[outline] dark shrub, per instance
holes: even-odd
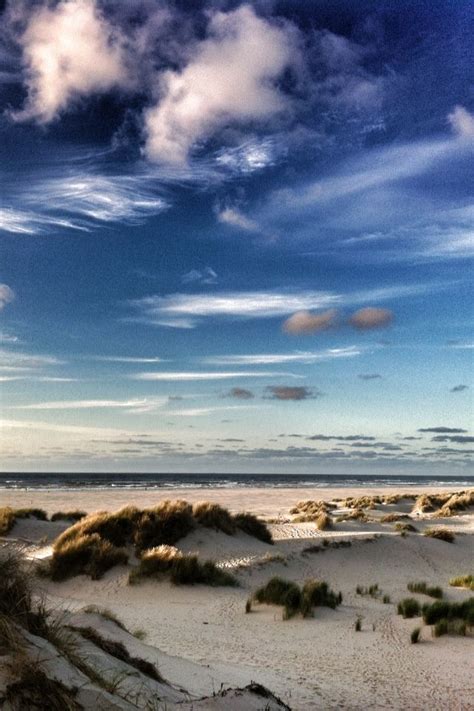
[[[108,570],[116,565],[128,563],[128,554],[122,549],[118,548],[108,541],[101,538],[99,534],[95,533],[90,535],[82,535],[77,538],[67,541],[56,542],[53,548],[53,554],[49,567],[49,574],[53,580],[60,581],[79,574],[89,575],[93,579],[99,579]]]
[[[455,539],[455,533],[447,529],[439,528],[429,528],[425,530],[423,535],[429,537],[446,542],[454,543]]]
[[[142,556],[139,566],[130,573],[129,582],[133,584],[144,578],[158,578],[169,577],[172,583],[180,585],[204,584],[214,586],[236,586],[237,582],[234,576],[219,568],[211,561],[200,562],[197,555],[185,555],[172,546],[163,545],[145,552]]]
[[[76,522],[86,517],[87,513],[83,511],[77,510],[72,510],[70,511],[63,511],[55,512],[51,517],[51,521],[55,522],[56,521],[69,521]]]
[[[251,514],[242,512],[234,515],[233,520],[238,529],[257,539],[269,544],[273,544],[272,536],[266,524],[255,516]]]
[[[234,520],[228,510],[215,503],[205,501],[194,504],[192,508],[192,514],[199,525],[217,530],[222,531],[228,535],[234,534],[236,529],[236,525]]]
[[[185,501],[179,500],[173,501],[165,500],[152,509],[147,509],[142,512],[134,536],[134,542],[138,551],[149,549],[162,545],[173,545],[179,540],[187,535],[193,530],[195,525],[190,504]]]
[[[399,615],[400,614],[405,618],[412,618],[420,615],[420,605],[416,599],[412,598],[407,598],[398,603],[397,610]]]
[[[407,584],[407,589],[411,592],[424,594],[434,598],[440,599],[443,598],[443,593],[442,589],[438,586],[428,586],[426,582],[422,581],[417,582],[411,582]]]

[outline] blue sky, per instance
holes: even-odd
[[[0,391],[3,469],[7,471],[119,471],[441,473],[468,472],[472,451],[472,280],[474,141],[473,3],[465,1],[257,2],[252,3],[77,0],[50,2],[3,2],[0,35],[0,319]]]

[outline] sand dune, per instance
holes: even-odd
[[[474,709],[474,685],[472,681],[472,636],[432,638],[430,627],[423,627],[420,645],[410,644],[410,632],[421,620],[403,618],[396,614],[396,602],[410,595],[425,603],[430,598],[407,592],[407,583],[415,579],[442,586],[447,600],[467,600],[470,591],[449,586],[449,578],[473,571],[474,509],[446,519],[431,520],[431,514],[414,515],[411,521],[419,531],[402,537],[395,529],[395,523],[380,523],[381,516],[389,512],[406,513],[414,504],[403,501],[366,511],[372,520],[339,522],[329,531],[319,531],[313,523],[270,523],[275,543],[272,547],[243,533],[232,536],[200,527],[177,543],[182,552],[195,552],[234,572],[241,586],[234,588],[210,588],[203,586],[175,586],[167,582],[149,581],[130,587],[127,567],[116,567],[96,582],[82,575],[59,583],[41,581],[51,605],[71,609],[80,620],[82,607],[92,604],[110,608],[130,630],[146,631],[147,652],[166,678],[196,697],[208,695],[224,687],[243,687],[253,681],[267,686],[293,709]],[[250,615],[245,613],[245,601],[254,590],[275,574],[300,583],[309,578],[325,579],[334,590],[343,592],[343,603],[335,610],[317,607],[312,618],[283,621],[280,607],[256,605]],[[251,507],[245,491],[207,492],[205,497],[236,509],[247,507],[272,517],[289,516],[289,507],[307,494],[283,491],[259,492]],[[50,549],[44,537],[63,530],[65,525],[23,520],[11,531],[8,540],[35,541],[29,547],[30,554],[46,556]],[[432,524],[448,527],[457,534],[454,545],[421,535]],[[376,584],[391,602],[356,594],[356,586]],[[93,508],[112,508],[107,492],[95,493]],[[47,507],[49,511],[68,507],[57,491]],[[36,507],[45,504],[48,495],[27,493]],[[76,502],[78,507],[88,509],[89,493]],[[356,616],[362,619],[362,632],[354,632]],[[192,708],[215,708],[209,700]],[[319,490],[311,492],[310,498],[323,498]],[[121,497],[115,491],[111,499],[115,505]],[[15,505],[27,505],[26,494]],[[188,491],[178,493],[191,500]],[[143,493],[135,496],[143,504]]]

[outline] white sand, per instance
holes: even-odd
[[[410,632],[421,620],[404,620],[396,614],[396,606],[355,593],[356,584],[377,584],[394,602],[411,595],[405,587],[410,580],[423,580],[443,587],[448,600],[465,600],[471,593],[448,586],[449,577],[472,572],[474,565],[474,517],[471,513],[431,522],[458,531],[454,545],[413,534],[403,538],[394,532],[394,524],[349,522],[337,524],[333,531],[320,533],[313,524],[272,524],[276,544],[271,547],[245,535],[230,536],[200,528],[179,543],[179,547],[214,559],[237,572],[241,588],[174,587],[168,583],[149,582],[131,587],[127,583],[127,568],[114,569],[98,582],[81,576],[62,583],[43,583],[53,604],[78,609],[90,603],[111,609],[132,630],[146,630],[148,643],[156,646],[159,669],[170,681],[202,696],[225,685],[240,686],[253,680],[266,685],[294,709],[474,709],[473,638],[452,637],[432,638],[428,627],[423,628],[421,644],[411,645]],[[362,490],[306,489],[174,490],[161,493],[140,491],[1,492],[1,505],[43,507],[50,512],[73,508],[114,510],[125,504],[151,505],[163,497],[215,501],[235,511],[244,509],[268,516],[285,515],[298,500],[362,495]],[[258,606],[248,615],[243,611],[248,594],[275,574],[300,582],[312,577],[326,580],[333,589],[343,591],[343,603],[337,610],[316,607],[314,619],[281,621],[281,608]],[[351,548],[326,548],[324,552],[303,554],[303,549],[324,539],[352,539]],[[11,537],[39,539],[44,527],[22,521],[13,529]],[[362,615],[362,633],[354,632],[356,615]],[[414,523],[420,531],[430,523],[421,519]],[[402,510],[400,503],[383,511]],[[268,556],[281,556],[284,560],[269,561]],[[431,601],[426,596],[416,595],[420,602]]]

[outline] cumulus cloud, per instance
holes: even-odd
[[[459,384],[450,389],[450,392],[454,393],[461,392],[465,391],[465,390],[469,389],[469,386],[465,384]]]
[[[12,302],[15,298],[15,294],[9,286],[5,284],[0,284],[0,312],[8,304]]]
[[[315,314],[305,310],[296,312],[284,322],[282,328],[284,332],[292,335],[311,334],[328,329],[336,324],[337,316],[337,312],[334,308],[322,313]]]
[[[17,121],[34,119],[40,123],[47,123],[53,120],[75,100],[97,92],[103,92],[119,86],[128,86],[130,82],[126,66],[124,39],[117,29],[112,27],[100,12],[94,0],[83,0],[79,2],[61,2],[53,6],[44,5],[37,8],[29,15],[25,29],[19,39],[23,52],[23,61],[26,68],[28,97],[24,108],[12,115]]]
[[[166,71],[161,78],[161,100],[145,112],[146,156],[153,161],[175,164],[185,164],[190,150],[197,141],[204,139],[220,127],[233,122],[265,120],[286,108],[285,96],[275,87],[274,82],[291,62],[297,50],[293,31],[289,26],[277,25],[257,16],[250,5],[244,5],[231,12],[216,12],[211,18],[208,28],[208,37],[198,44],[193,58],[182,71]]]
[[[368,373],[366,374],[360,374],[359,373],[358,378],[362,380],[367,381],[378,379],[381,379],[382,377],[380,374],[376,373]]]
[[[474,139],[474,115],[471,113],[461,105],[457,105],[448,116],[448,119],[453,129],[458,136],[465,138]]]
[[[270,386],[266,389],[270,394],[271,398],[284,401],[300,401],[314,398],[320,396],[319,392],[313,389],[303,386]]]
[[[234,387],[229,391],[228,396],[233,398],[246,400],[251,399],[255,396],[250,390],[243,388],[238,387]]]
[[[381,328],[388,326],[393,320],[393,314],[389,309],[371,307],[368,307],[357,310],[350,318],[348,323],[358,330],[369,330]]]

